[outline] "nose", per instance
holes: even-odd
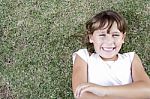
[[[109,35],[106,35],[104,42],[105,40],[105,43],[110,44],[114,43],[114,40],[111,35],[107,34]]]

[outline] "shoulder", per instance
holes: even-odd
[[[74,53],[86,53],[84,54],[88,53],[88,51],[85,47],[84,49],[80,49]]]
[[[123,53],[122,56],[123,57],[129,58],[130,59],[132,63],[137,61],[141,62],[141,60],[139,56],[134,52],[126,52],[128,53]]]
[[[79,49],[79,50],[73,53],[73,55],[78,54],[80,56],[89,56],[89,53],[87,49]]]
[[[128,52],[120,54],[121,55],[125,57],[130,56],[134,56],[135,52]]]
[[[127,59],[132,63],[133,60],[135,55],[135,52],[129,52],[125,53],[119,54],[119,57],[122,59]]]
[[[89,57],[89,53],[87,49],[79,49],[78,51],[74,52],[72,56],[73,58],[73,64],[76,57],[77,56],[78,56],[83,60],[86,62],[87,62]]]

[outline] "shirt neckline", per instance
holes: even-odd
[[[120,54],[118,52],[117,56],[118,54],[118,58],[115,60],[114,61],[112,60],[104,61],[98,54],[99,59],[105,63],[114,63],[120,60]]]

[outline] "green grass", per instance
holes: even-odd
[[[112,9],[122,13],[128,22],[129,29],[127,33],[126,43],[123,47],[122,52],[135,51],[141,58],[144,65],[147,69],[147,73],[148,73],[150,77],[150,48],[150,9],[150,0],[85,0],[1,0],[0,3],[0,98],[17,99],[72,99],[73,97],[71,89],[72,58],[72,53],[85,46],[82,43],[82,37],[85,30],[85,22],[92,16],[100,11],[108,9]]]

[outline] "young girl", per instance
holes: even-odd
[[[131,52],[120,54],[119,51],[124,41],[126,34],[126,25],[125,21],[121,15],[120,15],[116,12],[109,10],[100,13],[96,15],[86,23],[87,34],[88,40],[87,45],[87,49],[81,49],[74,53],[73,56],[73,64],[72,85],[75,98],[82,99],[150,99],[150,80],[144,69],[140,59],[137,54],[133,53],[135,52]]]

